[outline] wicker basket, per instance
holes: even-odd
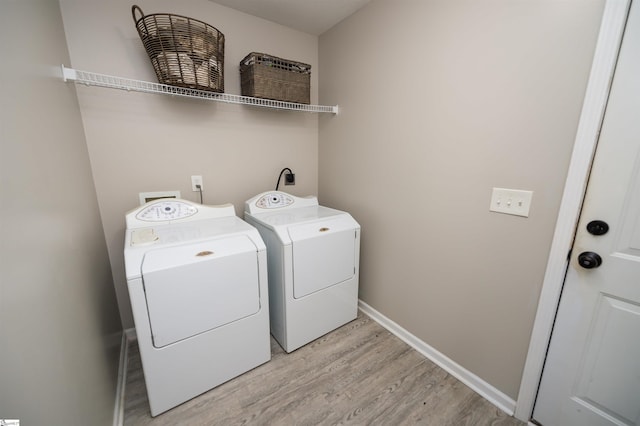
[[[260,53],[253,52],[246,56],[240,63],[241,85],[241,92],[243,96],[247,96],[306,104],[310,104],[310,65]]]
[[[133,20],[160,83],[177,86],[216,92],[224,92],[224,35],[215,28],[201,21],[174,14],[155,14],[145,15],[139,6],[133,5],[132,10]]]

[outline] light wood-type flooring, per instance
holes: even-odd
[[[523,425],[525,424],[507,415],[393,335],[362,312],[357,319],[287,355],[272,338],[272,360],[155,418],[150,417],[139,353],[136,344],[131,344],[125,394],[124,426],[151,425],[155,426],[196,425],[459,425]]]

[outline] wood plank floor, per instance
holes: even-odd
[[[272,338],[272,360],[265,364],[155,418],[150,417],[139,353],[135,344],[131,345],[125,395],[124,426],[151,425],[155,426],[192,425],[464,425],[523,425],[525,424],[507,415],[393,335],[362,312],[356,320],[289,354],[285,353]]]

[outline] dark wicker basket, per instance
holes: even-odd
[[[215,28],[201,21],[175,14],[155,14],[145,15],[139,6],[133,5],[132,10],[133,20],[160,83],[177,86],[216,92],[224,92],[224,35]]]
[[[290,102],[308,104],[310,103],[310,65],[281,58],[261,53],[252,52],[240,62],[241,86],[241,92],[243,96],[271,99]]]

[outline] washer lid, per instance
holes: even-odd
[[[255,247],[259,250],[265,250],[264,244],[255,228],[236,216],[228,216],[220,218],[190,221],[182,223],[164,224],[148,228],[141,228],[127,229],[125,233],[125,240],[124,255],[126,276],[127,280],[140,277],[141,271],[141,265],[145,254],[149,251],[170,246],[177,246],[214,239],[224,238],[234,235],[245,235],[253,241]]]
[[[259,293],[259,280],[257,250],[251,239],[243,235],[147,251],[142,264],[142,276],[154,346],[159,348],[224,325],[256,313],[260,310]]]

